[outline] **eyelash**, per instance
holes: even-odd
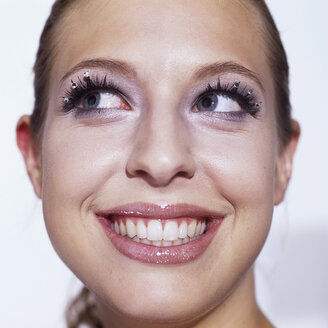
[[[219,78],[216,84],[213,88],[209,83],[205,90],[196,99],[192,107],[194,108],[201,99],[207,95],[214,94],[225,96],[237,102],[243,111],[239,112],[225,113],[220,113],[228,117],[243,118],[247,113],[256,118],[258,113],[260,110],[260,104],[257,100],[252,89],[247,88],[247,86],[242,87],[240,82],[222,84]],[[82,98],[96,91],[104,91],[122,96],[125,100],[127,97],[120,89],[111,82],[107,80],[107,74],[101,79],[96,76],[93,81],[92,77],[83,78],[83,81],[79,76],[77,83],[72,82],[76,87],[66,91],[63,100],[62,108],[65,113],[75,110],[77,115],[87,114],[91,112],[100,112],[102,109],[87,109],[80,107],[76,107]],[[209,112],[208,115],[214,115],[219,114],[216,112]]]
[[[194,108],[200,100],[207,95],[215,94],[225,96],[237,102],[244,111],[240,112],[224,113],[224,115],[237,117],[242,118],[247,113],[256,118],[260,110],[260,102],[258,102],[253,89],[250,89],[246,86],[241,86],[241,82],[237,82],[222,84],[220,80],[219,78],[216,84],[213,88],[209,83],[205,91],[198,96],[193,106]],[[212,115],[218,114],[212,111],[208,113]]]
[[[125,94],[119,90],[120,89],[111,82],[107,81],[107,74],[104,78],[100,79],[97,77],[93,80],[91,77],[83,78],[83,80],[79,77],[77,82],[75,83],[76,87],[66,91],[63,98],[63,102],[62,106],[65,113],[67,113],[73,110],[77,111],[81,114],[90,112],[92,110],[78,107],[77,105],[81,100],[84,97],[91,94],[96,91],[98,92],[103,91],[116,94],[125,98],[127,98]],[[73,86],[74,81],[71,81]],[[69,101],[65,101],[66,98]]]

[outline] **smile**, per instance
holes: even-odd
[[[211,242],[225,215],[211,212],[207,210],[196,206],[184,204],[166,205],[159,206],[159,205],[143,203],[135,203],[103,212],[96,213],[96,215],[107,236],[116,249],[121,253],[130,258],[144,263],[163,264],[177,264],[191,261],[203,254]]]
[[[186,218],[171,219],[165,220],[157,219],[139,219],[131,217],[132,218],[114,219],[110,220],[111,224],[110,225],[111,229],[122,236],[136,242],[150,245],[167,247],[171,246],[184,244],[197,239],[204,234],[206,227],[206,220],[202,219],[201,220]]]

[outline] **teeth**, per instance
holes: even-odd
[[[190,238],[188,237],[187,237],[183,239],[182,243],[184,244],[190,242]]]
[[[141,243],[151,245],[151,241],[150,241],[147,239],[141,239],[140,241]]]
[[[161,241],[162,239],[163,234],[162,225],[160,221],[156,220],[151,220],[148,224],[147,235],[147,239],[153,241]]]
[[[147,229],[143,221],[142,220],[138,220],[137,227],[137,233],[138,237],[142,239],[147,238]]]
[[[169,247],[167,246],[171,246],[174,244],[172,243],[174,242],[170,241],[163,240],[162,242],[162,246]]]
[[[126,226],[127,234],[130,238],[133,238],[137,234],[136,230],[136,226],[135,225],[132,221],[133,220],[128,219],[126,222]]]
[[[119,234],[120,233],[119,226],[117,221],[115,221],[114,228],[115,232]]]
[[[205,230],[206,226],[206,223],[203,221],[201,225],[200,235],[201,234],[203,234]]]
[[[152,241],[152,245],[157,246],[162,246],[162,241]]]
[[[122,220],[121,222],[120,220],[120,233],[123,237],[124,236],[127,234],[125,225]]]
[[[150,245],[167,247],[184,244],[199,238],[206,230],[206,225],[205,221],[191,220],[188,225],[186,221],[182,221],[180,224],[175,220],[166,220],[164,228],[161,220],[149,220],[145,223],[142,219],[135,220],[129,219],[126,220],[116,220],[110,223],[110,226],[116,233],[131,239],[136,242]],[[148,226],[145,225],[148,222]]]
[[[191,238],[195,236],[196,225],[196,221],[192,221],[188,226],[188,230],[187,235]]]
[[[184,238],[187,236],[188,226],[186,222],[184,221],[180,224],[179,229],[179,238],[183,239]]]
[[[201,226],[201,222],[199,221],[196,227],[195,234],[196,236],[200,234]]]
[[[176,221],[168,221],[165,225],[163,235],[163,239],[166,241],[174,241],[178,239],[178,225]]]

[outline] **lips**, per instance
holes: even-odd
[[[144,263],[161,264],[176,264],[190,262],[203,254],[213,239],[224,217],[224,214],[211,211],[197,206],[185,204],[165,205],[160,206],[155,204],[141,203],[134,203],[104,211],[97,212],[96,215],[106,235],[117,250],[124,255],[130,258]]]

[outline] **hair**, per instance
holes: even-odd
[[[279,33],[272,16],[264,0],[248,0],[252,7],[261,19],[262,36],[266,45],[266,56],[272,75],[274,86],[275,95],[276,121],[280,148],[284,148],[292,138],[293,131],[289,93],[289,68],[286,54]],[[56,0],[52,7],[51,13],[47,20],[40,38],[40,42],[34,66],[34,86],[35,100],[33,112],[31,116],[31,130],[33,141],[36,146],[40,145],[44,128],[44,124],[47,112],[49,95],[49,80],[56,53],[60,47],[59,28],[66,14],[78,0]],[[91,294],[85,286],[80,293],[71,301],[66,310],[66,319],[68,328],[76,328],[83,324],[96,328],[102,327],[101,323],[96,314],[95,303]]]

